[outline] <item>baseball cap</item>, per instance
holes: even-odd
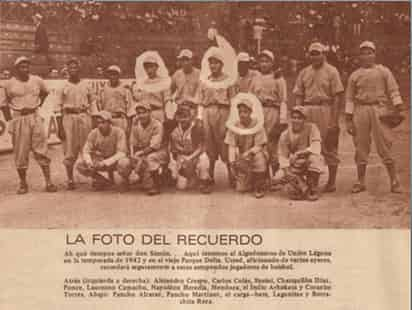
[[[253,103],[247,99],[243,99],[237,104],[237,108],[238,107],[242,105],[246,106],[247,107],[251,110],[253,110]]]
[[[177,57],[178,59],[181,58],[185,57],[191,59],[193,56],[193,54],[191,50],[187,49],[183,49],[183,51],[182,49]]]
[[[149,103],[145,101],[140,101],[142,102],[137,103],[135,107],[135,111],[136,110],[140,108],[141,109],[145,109],[147,111],[151,111],[151,107]]]
[[[245,52],[240,52],[237,56],[237,60],[240,62],[250,62],[251,59],[250,58],[249,54]]]
[[[294,112],[301,114],[305,119],[306,117],[306,111],[304,107],[303,106],[297,105],[298,106],[294,106],[292,109],[291,113],[295,113]]]
[[[269,58],[273,61],[274,61],[274,54],[270,51],[266,49],[264,50],[260,53],[260,56],[265,56]]]
[[[309,48],[309,52],[316,51],[322,53],[325,51],[325,47],[322,43],[318,42],[313,42],[315,43],[310,44]]]
[[[210,56],[209,54],[208,60],[210,60],[212,58],[216,59],[221,62],[224,63],[224,61],[222,51],[220,48],[216,47],[211,47],[210,52]]]
[[[101,118],[106,121],[112,121],[112,116],[110,112],[102,110],[102,111],[97,112],[93,114],[93,116]]]
[[[28,59],[26,56],[21,56],[17,58],[14,63],[14,66],[18,66],[20,63],[25,62],[30,63],[29,57]]]
[[[145,63],[150,64],[157,64],[158,66],[158,61],[156,57],[152,55],[148,55],[148,57],[147,55],[143,61],[144,65]]]
[[[185,108],[189,108],[190,109],[195,107],[196,105],[194,101],[190,99],[187,98],[183,100],[179,105],[179,107]]]
[[[360,49],[365,48],[369,48],[375,51],[376,51],[376,47],[374,43],[370,41],[365,41],[360,44]]]
[[[115,65],[113,65],[109,66],[106,70],[107,71],[113,71],[118,73],[121,74],[121,70],[119,66]]]
[[[191,110],[186,107],[179,105],[178,109],[177,110],[175,115],[176,119],[189,118],[191,117]]]
[[[70,58],[66,63],[68,65],[72,64],[70,63],[76,63],[74,64],[80,65],[80,63],[79,59],[78,59],[74,57]]]

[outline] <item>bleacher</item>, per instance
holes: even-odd
[[[35,72],[44,76],[50,68],[46,64],[46,58],[33,53],[34,48],[33,44],[35,27],[30,20],[34,12],[41,12],[45,15],[50,47],[50,57],[53,61],[53,67],[61,69],[68,58],[75,56],[81,59],[84,75],[93,76],[97,65],[105,66],[114,63],[121,66],[126,77],[133,76],[136,55],[148,49],[157,49],[172,72],[175,67],[175,58],[180,48],[191,48],[198,57],[195,62],[199,63],[199,59],[208,44],[206,32],[212,20],[216,21],[220,32],[226,35],[235,48],[240,48],[239,41],[252,42],[247,46],[256,45],[252,38],[240,38],[244,33],[235,18],[245,18],[252,22],[258,16],[263,16],[269,24],[278,26],[277,37],[276,32],[264,31],[262,47],[273,50],[278,58],[286,55],[292,59],[303,60],[305,48],[314,35],[307,31],[307,24],[294,24],[295,14],[307,15],[310,8],[318,9],[320,13],[329,18],[342,9],[347,9],[348,4],[340,3],[328,5],[326,10],[319,4],[270,3],[262,4],[243,3],[236,6],[228,6],[223,3],[197,4],[153,4],[153,7],[142,3],[125,4],[121,6],[115,3],[107,4],[106,9],[97,3],[87,2],[62,2],[59,7],[51,2],[44,7],[39,3],[32,2],[24,7],[15,2],[12,6],[0,1],[0,70],[11,66],[15,58],[22,55],[31,57]],[[409,35],[408,22],[401,27],[395,23],[391,26],[389,20],[379,23],[372,19],[361,37],[354,38],[350,33],[350,24],[345,25],[343,48],[345,54],[354,55],[361,40],[366,39],[374,40],[377,44],[380,60],[393,67],[401,66],[409,52],[409,44],[404,38]],[[85,53],[82,47],[86,39],[102,36],[102,47],[96,51]],[[164,10],[168,6],[181,6],[189,17],[168,17]],[[409,6],[387,5],[389,19],[400,11],[409,17]],[[103,20],[110,19],[110,23],[93,21],[94,14],[99,14]],[[181,25],[174,30],[173,26],[162,28],[168,20]],[[320,31],[326,33],[318,37],[328,37],[331,31],[330,27],[326,26]],[[182,32],[182,25],[188,25],[190,20],[193,29]],[[157,21],[161,26],[159,31],[156,25]],[[255,47],[248,52],[255,53]],[[147,20],[158,20],[151,23]]]
[[[69,37],[63,32],[49,30],[48,34],[50,47],[49,52],[51,59],[53,59],[53,67],[61,69],[66,61],[73,56],[77,57],[82,61],[84,74],[93,75],[96,66],[101,65],[105,66],[111,63],[117,63],[122,67],[125,75],[129,76],[133,75],[136,56],[148,49],[157,49],[164,59],[170,68],[175,67],[175,58],[180,48],[190,48],[198,55],[203,52],[208,43],[206,36],[202,37],[191,37],[187,38],[175,35],[157,35],[119,36],[111,42],[106,42],[103,52],[96,55],[82,56],[80,49],[80,33],[74,33]],[[44,76],[48,73],[49,68],[45,57],[33,53],[34,49],[34,25],[30,24],[21,24],[6,22],[0,22],[0,50],[1,68],[11,67],[15,59],[19,56],[27,56],[32,59],[33,71]]]

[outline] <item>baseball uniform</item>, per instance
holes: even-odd
[[[224,143],[237,149],[237,160],[242,156],[242,154],[254,147],[264,147],[268,142],[266,134],[264,129],[260,129],[257,133],[253,134],[240,135],[230,130],[227,131]],[[250,173],[264,173],[267,168],[267,155],[264,149],[262,149],[249,159],[247,161],[248,165],[246,173],[246,177],[242,178],[241,174],[245,174],[245,171],[235,171],[236,187],[238,191],[244,191],[251,187]],[[252,120],[251,124],[247,127],[238,122],[236,124],[237,127],[245,129],[255,127],[257,122],[256,120]]]
[[[76,84],[69,81],[65,81],[60,89],[57,90],[57,96],[56,113],[62,115],[63,128],[66,137],[63,143],[64,159],[63,163],[67,166],[73,166],[77,159],[83,147],[92,128],[91,117],[90,115],[97,112],[96,101],[96,96],[93,90],[87,81],[82,80]]]
[[[169,159],[167,150],[163,143],[163,133],[164,131],[163,126],[160,121],[152,117],[147,127],[141,126],[140,122],[135,121],[131,130],[130,142],[132,154],[150,147],[153,151],[150,153],[141,157],[141,159],[137,160],[133,158],[122,159],[119,165],[119,174],[127,179],[134,168],[136,174],[143,178],[143,186],[146,188],[151,188],[153,184],[150,173],[159,170],[161,166],[168,163]]]
[[[13,77],[10,80],[4,81],[4,85],[5,95],[9,106],[12,111],[12,120],[10,121],[8,130],[12,138],[13,149],[15,162],[17,169],[27,169],[29,162],[29,153],[32,151],[36,160],[40,166],[48,166],[50,163],[50,159],[47,153],[48,148],[46,132],[43,119],[38,113],[37,109],[40,103],[39,96],[41,92],[48,93],[47,87],[44,82],[40,77],[33,75],[29,75],[28,81],[21,81]]]
[[[258,70],[249,69],[246,75],[244,76],[239,76],[236,82],[234,87],[235,89],[235,93],[244,92],[248,93],[249,92],[256,94],[256,79],[261,75]]]
[[[334,97],[342,93],[344,89],[339,73],[335,67],[325,61],[320,68],[314,68],[311,64],[301,71],[297,78],[293,92],[295,96],[299,96],[303,98],[303,104],[306,111],[305,113],[308,121],[316,124],[320,132],[322,140],[322,155],[324,156],[326,164],[331,166],[335,166],[339,164],[337,145],[326,145],[325,143],[329,125],[331,118],[331,107],[333,104]]]
[[[282,109],[286,110],[287,91],[286,82],[283,77],[276,78],[273,72],[269,74],[263,74],[258,77],[255,88],[255,93],[263,105],[264,117],[264,126],[267,136],[269,137],[267,146],[269,155],[269,159],[271,163],[277,162],[277,149],[279,136],[273,134],[276,128],[281,122],[280,113]],[[283,118],[282,123],[286,122],[286,114]]]
[[[309,150],[311,155],[307,159],[307,170],[320,173],[322,168],[321,147],[321,135],[316,125],[312,123],[305,123],[303,130],[298,133],[294,133],[290,128],[282,133],[279,140],[279,161],[281,169],[290,167],[290,156],[298,151]]]
[[[158,120],[163,123],[165,119],[165,106],[167,102],[171,100],[171,92],[169,88],[167,88],[156,90],[156,84],[161,84],[164,80],[161,78],[156,78],[152,79],[148,78],[142,82],[148,86],[148,87],[144,89],[135,84],[132,89],[134,100],[137,102],[144,101],[150,104],[152,113],[152,117]],[[153,86],[153,91],[146,90]]]
[[[179,172],[184,162],[186,162],[188,157],[200,148],[203,148],[203,142],[204,140],[202,128],[197,127],[193,123],[189,128],[185,130],[179,125],[172,131],[170,141],[170,149],[175,161],[170,163],[172,169],[172,173],[176,176],[178,189],[184,189],[185,186],[179,187],[180,184],[184,184],[183,182],[179,182],[179,178],[183,178],[188,179],[186,184],[191,184],[196,183],[196,180],[206,181],[210,179],[209,172],[209,166],[210,164],[208,156],[203,152],[197,157],[190,159],[189,169],[191,171],[186,171],[187,175],[183,177]],[[190,174],[190,178],[186,177]]]
[[[202,118],[205,137],[205,143],[206,151],[211,161],[215,161],[220,157],[222,161],[227,162],[227,147],[224,143],[224,139],[226,134],[226,122],[228,118],[230,110],[230,100],[234,95],[234,87],[230,86],[221,88],[212,88],[203,83],[202,82],[199,91],[199,101],[203,108]],[[228,76],[224,74],[218,78],[209,77],[209,81],[217,82],[226,80]]]
[[[127,145],[125,132],[120,127],[112,126],[110,132],[107,136],[102,135],[98,128],[93,129],[88,136],[87,140],[83,148],[82,157],[77,166],[77,170],[84,176],[91,176],[98,171],[114,171],[118,166],[121,160],[126,157],[127,151]],[[90,163],[95,163],[97,162],[104,162],[104,167],[100,170],[91,167]]]
[[[195,101],[198,91],[200,83],[199,76],[200,78],[200,70],[197,68],[193,68],[192,72],[187,74],[181,69],[178,70],[173,74],[172,79],[171,90],[174,94],[176,104],[178,104],[185,100]]]
[[[127,117],[133,115],[133,109],[131,92],[121,82],[119,86],[113,87],[109,85],[105,85],[101,93],[100,101],[102,110],[109,111],[112,115],[112,125],[122,128],[126,132],[128,124]]]
[[[381,123],[379,116],[386,112],[390,107],[391,103],[396,106],[403,103],[400,94],[398,85],[391,71],[386,67],[382,65],[374,65],[369,68],[359,68],[350,75],[348,82],[346,93],[346,100],[345,113],[352,114],[356,132],[353,138],[356,150],[355,155],[355,160],[358,165],[366,165],[368,161],[368,156],[370,152],[371,140],[371,133],[375,144],[376,149],[384,164],[393,164],[393,157],[391,153],[392,138],[390,130]]]
[[[290,128],[282,133],[279,142],[279,157],[280,167],[286,171],[289,177],[293,176],[293,181],[289,180],[286,185],[286,191],[291,199],[298,199],[298,200],[306,198],[308,191],[312,191],[316,188],[318,180],[318,176],[314,182],[313,175],[319,176],[322,167],[321,146],[321,136],[319,131],[315,124],[306,122],[301,132],[295,133]],[[293,157],[297,152],[301,152],[308,151],[304,156],[297,157]]]

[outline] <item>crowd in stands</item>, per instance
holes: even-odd
[[[410,15],[408,2],[360,2],[303,2],[241,3],[226,10],[214,8],[222,16],[218,22],[219,31],[225,35],[238,50],[244,50],[252,54],[258,53],[255,37],[257,29],[263,28],[263,40],[272,44],[265,46],[275,52],[280,62],[293,71],[295,66],[294,60],[302,64],[305,58],[305,48],[311,40],[317,38],[330,48],[329,58],[332,63],[343,71],[351,71],[357,64],[350,47],[357,46],[359,39],[371,39],[389,37],[395,48],[381,42],[376,42],[384,48],[380,51],[385,57],[385,62],[395,70],[409,72],[409,43],[403,39],[409,35]],[[179,2],[139,3],[84,1],[80,2],[58,1],[13,1],[0,1],[0,20],[31,23],[33,15],[38,14],[43,16],[48,29],[59,29],[69,33],[78,29],[81,37],[79,49],[82,55],[103,57],[107,46],[122,45],[115,40],[125,37],[134,42],[136,37],[143,34],[164,35],[191,35],[204,33],[210,25],[209,11],[193,11],[194,4]],[[284,49],[279,42],[292,41],[288,49]],[[118,36],[127,32],[127,36]]]
[[[183,31],[187,32],[196,29],[196,19],[191,16],[186,4],[182,3],[166,3],[154,5],[150,3],[105,3],[94,1],[73,2],[65,1],[49,1],[45,2],[35,1],[28,2],[24,1],[18,2],[1,1],[0,6],[0,19],[6,21],[17,21],[30,23],[33,15],[37,13],[46,17],[46,23],[63,27],[67,27],[73,25],[84,24],[88,25],[93,24],[99,25],[110,21],[110,28],[117,30],[121,27],[132,27],[136,31],[146,31],[150,33],[171,32],[182,33]]]

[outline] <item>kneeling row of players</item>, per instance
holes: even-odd
[[[113,184],[115,170],[122,177],[121,189],[125,191],[129,190],[133,179],[141,184],[141,188],[151,195],[159,194],[161,185],[174,183],[178,189],[184,189],[198,187],[202,193],[210,193],[214,183],[213,173],[207,153],[207,147],[204,142],[202,126],[192,118],[192,108],[189,103],[179,105],[175,119],[177,124],[170,134],[165,134],[165,126],[151,115],[151,106],[143,102],[136,106],[136,117],[130,133],[130,146],[127,142],[126,133],[120,128],[112,125],[112,116],[109,112],[101,111],[96,114],[97,127],[91,131],[84,146],[81,158],[77,166],[77,171],[81,174],[92,178],[95,190],[101,190]],[[291,123],[288,129],[282,133],[279,142],[279,157],[281,176],[276,183],[285,185],[291,198],[300,199],[317,200],[321,160],[321,140],[319,131],[315,125],[305,121],[305,113],[303,107],[295,107],[291,114]],[[235,131],[228,129],[225,140],[228,152],[228,169],[229,183],[240,192],[253,191],[256,198],[262,198],[270,184],[269,163],[266,147],[268,140],[265,130],[261,128],[255,132],[245,135],[239,134]],[[235,125],[242,129],[255,128],[257,120],[252,118],[252,106],[247,100],[238,104],[239,121]],[[103,176],[103,172],[108,172],[108,177]]]

